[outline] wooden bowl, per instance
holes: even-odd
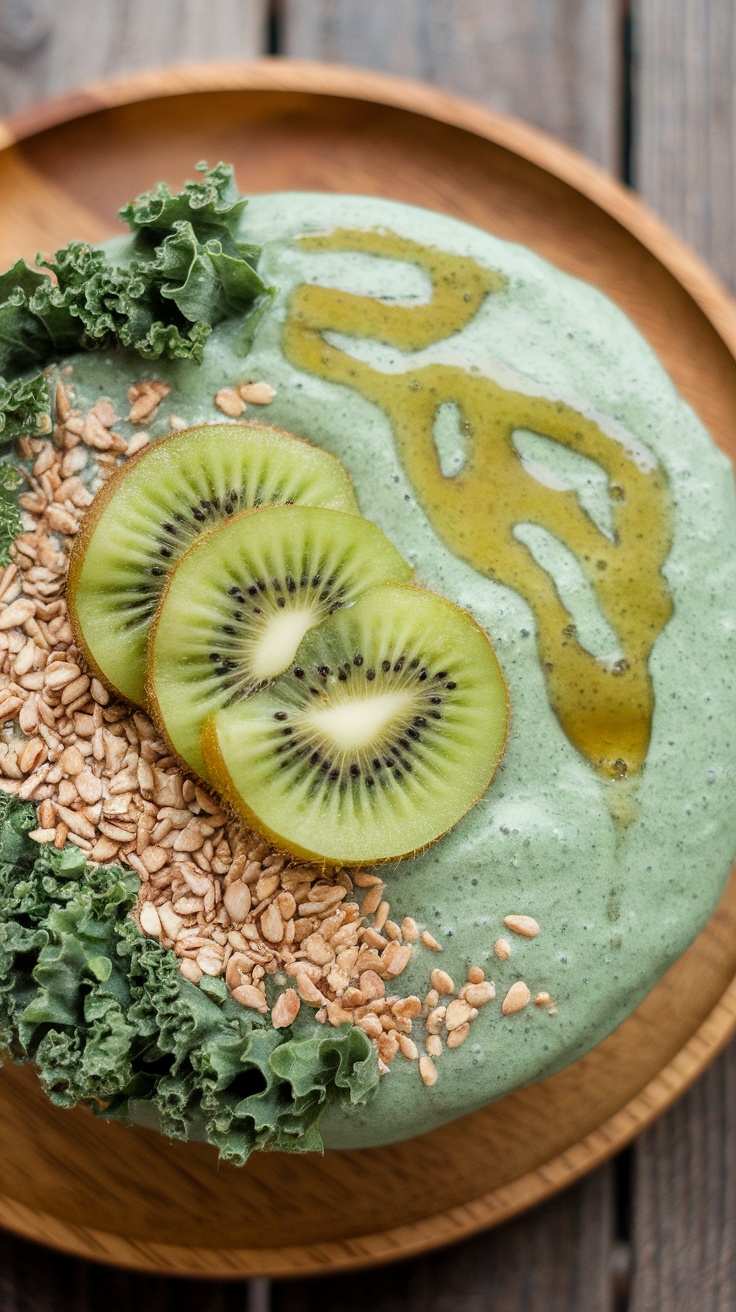
[[[733,876],[717,911],[701,935],[628,1019],[589,1055],[560,1073],[421,1138],[387,1148],[313,1156],[256,1155],[244,1170],[222,1165],[207,1146],[171,1144],[153,1133],[98,1122],[85,1111],[60,1112],[46,1101],[31,1070],[6,1067],[0,1076],[0,1121],[3,1149],[0,1222],[29,1237],[96,1259],[167,1273],[233,1277],[321,1272],[409,1256],[497,1223],[552,1194],[618,1150],[681,1093],[728,1040],[736,1024],[736,880]],[[390,196],[463,218],[501,237],[522,241],[558,266],[597,285],[631,317],[720,445],[736,455],[736,309],[706,268],[625,190],[587,162],[541,133],[421,85],[349,69],[279,60],[159,71],[93,87],[0,124],[0,266],[76,237],[97,240],[115,231],[117,206],[162,178],[179,186],[199,158],[233,160],[243,190],[318,189]]]

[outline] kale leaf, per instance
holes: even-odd
[[[260,248],[238,242],[234,233],[247,200],[239,196],[231,166],[220,164],[175,195],[163,184],[119,211],[133,233],[133,243],[123,254],[74,241],[48,261],[38,256],[34,270],[20,260],[0,278],[0,375],[16,374],[46,365],[52,358],[81,349],[89,351],[129,346],[147,359],[167,358],[201,360],[206,340],[217,323],[236,314],[256,321],[272,292],[255,272]],[[39,375],[29,381],[7,384],[0,378],[0,443],[8,442],[22,432],[50,431],[45,380]]]
[[[43,375],[38,375],[29,380],[19,379],[9,383],[0,375],[0,445],[6,445],[25,433],[42,435],[50,432],[49,399],[47,382]],[[2,348],[3,307],[0,303],[0,351]],[[0,297],[2,281],[0,277]]]
[[[152,191],[143,194],[120,210],[119,215],[132,231],[143,231],[154,237],[168,234],[176,221],[185,220],[191,223],[200,242],[213,237],[222,240],[226,234],[234,243],[234,232],[247,202],[238,192],[232,167],[221,163],[208,172],[206,163],[200,162],[195,169],[204,175],[201,180],[185,183],[182,193],[172,194],[166,183],[159,183]]]
[[[0,566],[6,566],[10,561],[10,549],[22,528],[20,510],[16,496],[17,490],[22,482],[22,476],[16,465],[7,460],[0,462]]]
[[[152,1123],[174,1138],[202,1137],[217,1147],[222,1157],[241,1165],[255,1148],[301,1151],[320,1150],[319,1119],[328,1103],[337,1098],[363,1104],[376,1087],[379,1079],[376,1053],[362,1029],[348,1026],[323,1030],[310,1022],[276,1031],[265,1018],[237,1004],[222,980],[204,978],[200,988],[182,978],[175,955],[141,934],[129,914],[137,896],[138,877],[119,867],[91,867],[77,848],[40,848],[26,835],[37,823],[34,806],[0,793],[0,1050],[16,1061],[33,1061],[46,1092],[58,1106],[86,1103],[97,1115]]]

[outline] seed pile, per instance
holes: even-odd
[[[384,1074],[397,1054],[416,1062],[428,1087],[438,1079],[435,1058],[465,1042],[479,1010],[495,997],[495,986],[476,965],[459,989],[444,970],[432,969],[427,996],[399,996],[396,984],[419,948],[440,953],[441,945],[411,918],[392,921],[384,883],[375,873],[341,871],[329,880],[321,869],[287,860],[225,813],[220,804],[183,772],[145,713],[113,700],[105,687],[81,668],[63,596],[69,549],[95,491],[123,457],[146,444],[149,435],[141,430],[127,440],[114,432],[116,417],[111,403],[103,398],[83,417],[61,382],[57,389],[54,440],[22,438],[18,452],[33,465],[20,499],[24,523],[11,563],[0,576],[0,789],[38,805],[38,826],[30,836],[39,843],[75,844],[95,863],[119,861],[137,871],[141,884],[135,916],[141,930],[178,954],[182,976],[197,985],[204,975],[223,976],[236,1001],[265,1015],[269,1010],[264,980],[271,975],[282,988],[270,1012],[276,1028],[291,1025],[303,1004],[313,1009],[316,1020],[336,1027],[347,1020],[362,1027],[375,1044]],[[150,422],[168,391],[164,384],[143,383],[130,388],[130,423]],[[508,1015],[525,1008],[531,996],[527,985],[517,981],[506,994],[501,1010]],[[507,916],[505,924],[516,934],[532,938],[540,928],[529,916]],[[414,1025],[423,1026],[425,1052],[420,1056]],[[549,1006],[549,994],[538,993],[535,1005]]]

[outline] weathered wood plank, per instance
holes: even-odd
[[[614,1226],[614,1169],[608,1164],[575,1187],[534,1212],[465,1243],[390,1268],[382,1267],[364,1273],[302,1282],[281,1282],[272,1288],[273,1312],[398,1312],[614,1312],[610,1259]]]
[[[270,1283],[263,1280],[244,1282],[192,1281],[160,1278],[98,1265],[47,1250],[0,1231],[0,1312],[115,1312],[130,1312],[133,1308],[147,1312],[270,1312]]]
[[[633,86],[633,180],[645,200],[710,262],[731,289],[736,289],[736,13],[732,0],[632,0],[634,57]],[[736,1049],[732,1046],[694,1089],[634,1145],[633,1275],[630,1312],[692,1312],[718,1312],[736,1306],[736,1251],[733,1233],[736,1196]]]
[[[17,112],[38,101],[103,77],[143,68],[189,60],[251,58],[264,52],[266,39],[267,0],[165,0],[65,0],[61,6],[54,0],[5,0],[0,7],[0,117]]]
[[[633,1266],[630,1312],[723,1312],[736,1306],[736,1237],[733,1224],[736,1213],[736,1043],[732,1045],[688,1093],[637,1142],[634,1155]]]
[[[644,199],[712,264],[727,284],[736,291],[736,37],[736,7],[732,0],[633,0],[634,78],[634,180]]]
[[[344,0],[284,0],[281,41],[284,54],[345,62],[424,79],[541,126],[617,173],[620,164],[621,0],[493,0]]]

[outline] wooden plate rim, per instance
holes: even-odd
[[[712,1011],[679,1052],[639,1094],[602,1125],[562,1153],[510,1183],[463,1204],[418,1221],[352,1239],[276,1248],[198,1248],[132,1241],[118,1234],[67,1224],[57,1217],[0,1198],[0,1225],[29,1239],[48,1244],[85,1258],[143,1271],[206,1278],[239,1279],[257,1277],[283,1278],[346,1271],[410,1258],[437,1247],[459,1242],[531,1208],[569,1186],[622,1149],[680,1096],[724,1047],[736,1029],[736,983],[734,979]]]
[[[23,1236],[87,1258],[151,1272],[225,1278],[301,1276],[368,1266],[415,1256],[437,1246],[459,1241],[513,1216],[560,1191],[616,1153],[674,1102],[724,1047],[736,1030],[736,979],[672,1060],[631,1100],[595,1130],[557,1156],[515,1180],[469,1202],[403,1226],[337,1242],[274,1248],[201,1248],[134,1242],[118,1234],[69,1224],[52,1215],[0,1197],[0,1224]],[[668,270],[695,301],[732,355],[736,356],[736,304],[706,264],[629,191],[592,162],[535,128],[419,82],[346,66],[276,58],[243,63],[211,62],[156,69],[88,86],[0,122],[0,151],[36,133],[105,109],[164,96],[227,90],[268,90],[361,100],[416,113],[480,136],[536,165],[583,195],[617,221]]]
[[[367,101],[420,114],[483,137],[538,166],[587,197],[614,218],[670,271],[697,303],[732,353],[736,357],[736,303],[707,264],[632,192],[597,165],[538,128],[417,81],[344,65],[272,57],[246,62],[210,61],[150,70],[90,84],[71,93],[44,102],[0,122],[0,150],[51,127],[113,107],[165,96],[227,90],[273,90]]]

